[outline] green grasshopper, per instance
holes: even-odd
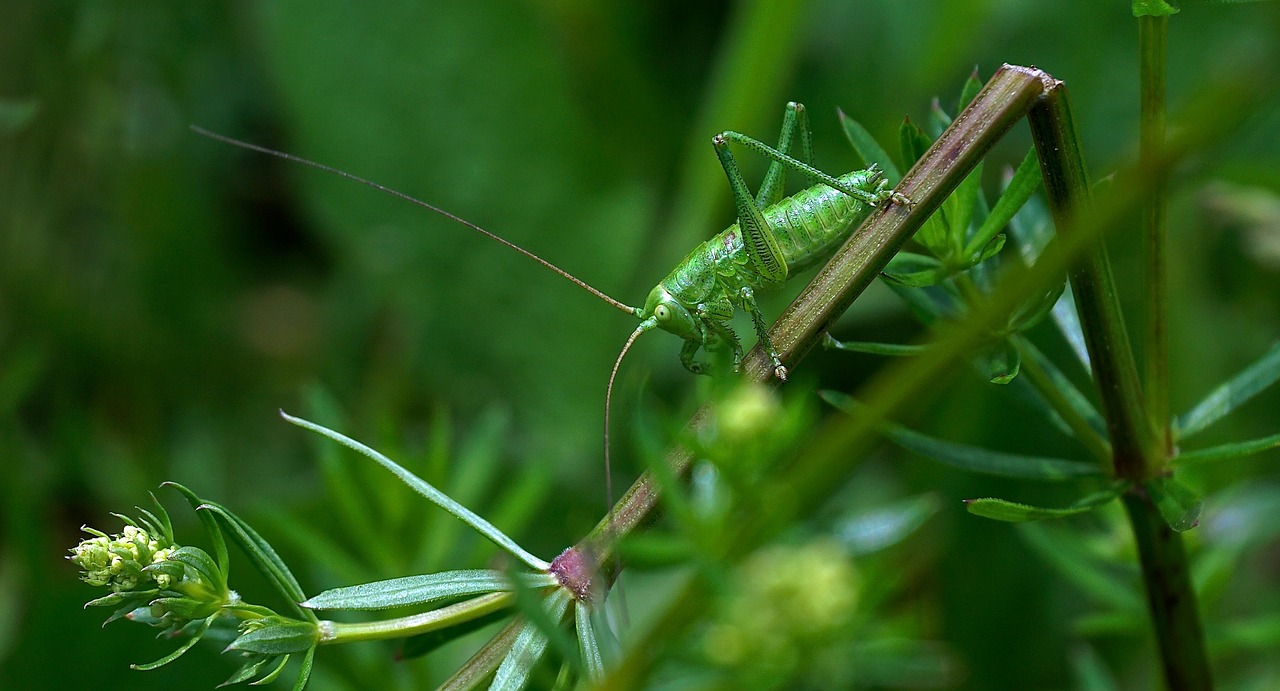
[[[310,166],[354,181],[412,203],[476,231],[532,259],[617,308],[642,320],[621,349],[608,380],[604,412],[605,470],[609,473],[609,416],[613,384],[624,357],[640,334],[658,328],[672,333],[685,340],[679,356],[683,365],[694,374],[708,373],[711,367],[695,358],[700,348],[713,352],[731,349],[735,371],[744,357],[740,339],[728,323],[738,307],[747,312],[764,349],[768,352],[776,378],[786,380],[787,371],[769,336],[766,322],[757,304],[755,291],[777,288],[792,275],[828,258],[849,235],[857,222],[870,208],[889,202],[910,203],[905,197],[887,189],[881,173],[874,166],[835,178],[813,168],[811,135],[804,106],[793,102],[787,105],[777,149],[737,132],[725,131],[713,137],[713,145],[730,184],[739,220],[695,249],[649,292],[643,308],[627,306],[535,254],[448,211],[372,181],[320,163],[193,127],[194,131],[218,141]],[[729,148],[730,141],[772,159],[758,194],[752,197]],[[804,174],[813,186],[791,196],[782,197],[787,168]],[[798,134],[801,159],[788,154]]]
[[[470,228],[525,255],[623,311],[642,320],[621,351],[618,363],[639,334],[659,327],[685,340],[679,356],[683,365],[696,375],[710,372],[710,366],[695,359],[699,350],[732,349],[735,371],[744,357],[740,339],[728,323],[738,307],[747,312],[780,380],[786,380],[787,371],[769,337],[766,322],[756,302],[755,291],[777,288],[790,276],[827,258],[848,236],[857,220],[870,208],[890,200],[907,202],[890,190],[875,166],[835,178],[813,168],[811,136],[804,106],[795,102],[788,104],[777,149],[737,132],[725,131],[713,137],[713,145],[731,186],[739,221],[696,248],[650,292],[642,308],[632,307],[612,298],[537,255],[439,207],[355,175],[313,161],[193,127],[197,133],[228,144],[274,156],[332,173],[410,202]],[[753,198],[728,147],[731,141],[772,159],[758,194]],[[782,195],[786,167],[806,174],[813,186],[785,199]],[[787,154],[798,132],[802,156],[798,161]]]

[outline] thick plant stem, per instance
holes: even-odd
[[[1115,477],[1134,483],[1124,500],[1139,549],[1140,562],[1167,683],[1174,689],[1211,689],[1210,673],[1199,614],[1180,535],[1169,528],[1142,489],[1142,483],[1160,472],[1164,456],[1155,443],[1143,399],[1104,244],[1098,241],[1069,271],[1096,383],[1099,388],[1112,445]],[[1064,86],[1057,87],[1030,112],[1029,119],[1045,178],[1047,195],[1058,228],[1078,230],[1092,212],[1088,179]]]
[[[1167,318],[1168,314],[1167,233],[1168,175],[1166,169],[1153,165],[1156,152],[1164,147],[1166,132],[1166,101],[1165,96],[1167,16],[1138,16],[1140,63],[1140,138],[1139,159],[1141,168],[1156,177],[1149,200],[1143,211],[1142,223],[1145,231],[1147,251],[1146,339],[1144,344],[1146,405],[1152,427],[1156,431],[1163,455],[1167,458],[1174,453],[1169,400]]]
[[[1117,478],[1139,482],[1149,479],[1153,469],[1149,466],[1153,444],[1151,429],[1146,416],[1131,346],[1123,320],[1105,245],[1098,241],[1068,271],[1093,369],[1094,380],[1098,385],[1112,445],[1114,473]],[[1064,85],[1059,82],[1029,114],[1029,122],[1045,181],[1045,188],[1056,226],[1060,229],[1080,228],[1092,211],[1087,170],[1079,144]]]
[[[1175,691],[1195,691],[1214,688],[1205,652],[1205,643],[1200,623],[1196,597],[1189,575],[1190,571],[1181,536],[1170,528],[1149,496],[1144,493],[1132,492],[1122,498],[1133,530],[1143,567],[1142,573],[1154,624],[1167,687]]]

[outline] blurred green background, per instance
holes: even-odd
[[[787,99],[808,105],[820,168],[840,173],[855,163],[838,129],[837,106],[892,143],[903,114],[922,120],[934,96],[950,105],[975,64],[984,79],[1004,62],[1039,66],[1068,83],[1093,172],[1100,177],[1133,154],[1137,117],[1136,25],[1125,2],[593,2],[577,0],[340,3],[327,0],[223,3],[95,0],[0,6],[0,439],[0,676],[11,689],[92,682],[95,688],[212,688],[233,669],[208,646],[157,672],[128,670],[171,649],[142,627],[119,623],[100,631],[102,612],[79,609],[94,593],[62,558],[84,523],[115,531],[109,511],[126,512],[160,482],[175,479],[257,521],[274,542],[288,521],[324,526],[329,511],[312,438],[278,419],[276,409],[310,414],[319,400],[336,400],[344,431],[414,461],[472,438],[499,471],[474,494],[479,507],[498,504],[509,477],[533,498],[519,521],[499,525],[546,558],[584,534],[603,512],[600,435],[605,380],[632,321],[512,252],[447,221],[344,180],[200,138],[189,123],[312,158],[422,197],[540,253],[622,301],[635,303],[696,243],[731,222],[730,197],[708,139],[726,128],[773,140]],[[1174,183],[1171,253],[1174,408],[1183,409],[1280,338],[1280,106],[1268,96],[1235,140],[1188,163]],[[904,460],[876,466],[892,492],[939,491],[946,507],[929,528],[929,568],[912,591],[923,627],[962,659],[964,688],[1070,688],[1071,615],[1081,594],[1032,557],[1014,529],[965,515],[958,499],[996,494],[1034,499],[1055,495]],[[1277,72],[1277,5],[1188,3],[1170,22],[1169,101],[1174,113],[1220,76]],[[941,437],[1048,451],[1011,397],[975,381],[947,394],[922,425]],[[677,340],[644,338],[623,367],[615,428],[624,429],[640,404],[689,411],[702,387],[679,366]],[[899,302],[878,286],[841,322],[841,333],[886,339],[909,337],[917,328]],[[1215,511],[1215,491],[1280,485],[1275,451],[1244,463],[1199,469],[1189,479],[1209,493],[1207,518]],[[1276,433],[1280,396],[1271,391],[1213,433],[1221,441]],[[1125,639],[1104,647],[1107,660],[1137,687],[1152,686],[1149,641]],[[1238,599],[1277,606],[1280,548],[1273,539]],[[1118,273],[1136,303],[1141,279],[1135,238],[1112,238]],[[342,584],[312,558],[284,547],[309,592]],[[1030,138],[1021,126],[990,157],[989,172],[1021,160]],[[827,357],[833,383],[855,384],[879,363]],[[623,487],[638,471],[621,431],[615,467]],[[182,534],[197,534],[189,512],[174,511]],[[438,476],[465,472],[447,452]],[[387,650],[369,645],[363,655],[377,663]],[[390,675],[407,685],[412,673],[397,665]],[[765,165],[750,160],[748,178],[757,181]],[[364,579],[399,576],[369,566]],[[320,678],[314,688],[341,688],[342,681]]]

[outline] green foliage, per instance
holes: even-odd
[[[970,65],[1041,64],[1068,81],[1091,168],[1108,172],[1129,160],[1138,100],[1116,78],[1135,71],[1132,24],[1087,3],[772,3],[618,6],[480,2],[394,5],[285,1],[231,7],[13,4],[0,10],[11,37],[0,51],[0,310],[0,584],[0,677],[15,688],[45,688],[73,654],[77,673],[103,689],[187,688],[286,677],[313,689],[430,688],[458,668],[456,680],[485,685],[525,627],[516,624],[483,643],[510,608],[388,648],[366,642],[303,655],[235,660],[206,653],[233,640],[237,630],[195,618],[172,640],[121,623],[98,632],[99,611],[166,628],[159,618],[110,593],[88,617],[76,610],[89,591],[69,566],[41,557],[65,548],[68,535],[169,477],[234,507],[173,514],[178,535],[200,522],[207,536],[143,572],[224,590],[231,575],[247,598],[460,569],[505,572],[486,540],[325,438],[308,444],[268,412],[282,406],[363,439],[537,553],[554,554],[600,519],[599,418],[602,383],[626,326],[533,267],[362,190],[222,149],[186,134],[191,122],[318,158],[423,196],[520,242],[623,298],[640,293],[687,251],[729,222],[728,195],[706,139],[725,128],[764,134],[788,98],[811,106],[819,166],[830,173],[860,166],[841,139],[896,180],[905,169],[874,143],[897,138],[893,123],[911,111],[915,151],[956,112],[922,105],[956,89]],[[1021,484],[938,465],[899,461],[895,447],[822,466],[837,501],[812,503],[742,553],[835,539],[853,560],[859,594],[853,618],[804,649],[810,666],[784,678],[821,684],[829,660],[861,686],[1057,689],[1076,671],[1083,688],[1154,686],[1150,624],[1120,512],[1104,507],[1070,519],[1007,527],[965,515],[958,500],[994,494],[1059,507],[1088,492],[1075,484]],[[1258,357],[1275,338],[1276,291],[1265,217],[1215,191],[1219,182],[1275,202],[1275,4],[1188,4],[1169,18],[1170,112],[1199,98],[1222,79],[1248,79],[1259,117],[1176,172],[1170,191],[1171,389],[1181,416],[1170,480],[1205,497],[1199,526],[1184,533],[1221,689],[1274,687],[1277,598],[1267,556],[1275,547],[1275,388],[1236,383],[1212,407],[1182,406]],[[1009,381],[1004,389],[937,383],[942,402],[896,420],[960,448],[1105,466],[1110,451],[1071,288],[1031,299],[970,358],[981,380]],[[941,328],[963,319],[1019,261],[1034,262],[1053,233],[1037,194],[1008,219],[1023,192],[1000,172],[1029,165],[1021,126],[976,175],[911,251],[925,259],[903,306],[873,288],[833,329],[861,353],[913,355],[927,348],[909,313]],[[692,569],[724,584],[658,650],[654,684],[730,678],[702,655],[702,627],[731,613],[749,556],[707,564],[698,557],[791,489],[774,471],[796,462],[699,463],[692,491],[668,477],[667,519],[624,544],[629,576],[645,549],[650,567],[626,584],[635,622],[618,641],[585,642],[574,602],[583,677],[615,665],[680,575]],[[618,482],[630,479],[642,463],[628,463],[640,413],[663,418],[654,434],[665,447],[704,386],[675,371],[674,347],[639,348],[620,377]],[[796,374],[860,396],[873,359],[811,358]],[[1137,224],[1110,244],[1122,289],[1138,296]],[[212,600],[163,597],[168,613],[191,617]],[[530,679],[551,683],[561,652],[552,643]],[[126,661],[180,655],[181,663],[133,674]],[[777,443],[784,452],[823,436],[807,424]],[[1176,526],[1196,503],[1173,498],[1163,515]],[[463,667],[478,644],[492,666]],[[965,275],[978,290],[946,294]],[[231,567],[247,549],[256,568]],[[429,661],[388,663],[430,650]],[[1199,131],[1173,116],[1175,132]]]

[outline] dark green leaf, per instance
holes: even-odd
[[[185,497],[201,522],[213,545],[215,557],[219,572],[224,580],[219,584],[222,588],[226,589],[230,565],[225,539],[215,517],[210,513],[198,510],[205,502],[193,492],[184,486],[174,482],[165,482],[160,486],[173,488]]]
[[[972,237],[970,237],[965,247],[965,256],[971,256],[1005,228],[1032,195],[1043,183],[1036,154],[1033,148],[1026,155],[988,216]]]
[[[1124,483],[1118,482],[1107,489],[1085,496],[1067,507],[1060,508],[1039,507],[995,498],[985,498],[965,500],[966,508],[972,514],[996,520],[1017,523],[1064,517],[1088,512],[1113,501],[1124,489]]]
[[[857,341],[840,341],[825,333],[823,344],[827,349],[887,356],[909,356],[916,355],[926,350],[928,346],[921,344],[894,344]]]
[[[1214,423],[1251,398],[1274,383],[1280,376],[1280,342],[1277,342],[1255,362],[1214,390],[1191,410],[1178,418],[1177,423],[1180,439],[1184,439]]]
[[[189,639],[182,644],[179,648],[167,655],[151,663],[130,665],[132,669],[143,671],[153,670],[163,666],[179,658],[195,645],[209,628],[216,616],[216,614],[201,621]]]
[[[305,651],[315,645],[319,638],[319,631],[313,622],[288,619],[280,617],[254,621],[259,626],[239,636],[228,646],[228,650],[233,650],[264,655],[280,655]]]
[[[1184,484],[1171,477],[1159,477],[1146,483],[1146,487],[1162,516],[1171,529],[1178,532],[1186,531],[1198,525],[1204,502],[1196,492]]]
[[[985,349],[977,359],[977,363],[982,369],[984,375],[992,384],[1005,385],[1013,381],[1017,376],[1021,367],[1021,357],[1017,349],[1005,339]]]
[[[1241,458],[1272,449],[1280,447],[1280,433],[1263,438],[1242,442],[1230,443],[1205,449],[1182,452],[1172,461],[1172,465],[1179,467],[1200,463],[1230,460]]]
[[[249,684],[253,686],[264,686],[273,683],[283,672],[291,656],[292,655],[283,655],[278,658],[276,665],[272,670],[261,678]],[[315,650],[313,646],[310,650]]]
[[[909,252],[898,252],[885,267],[881,274],[885,279],[899,285],[910,287],[925,287],[934,285],[946,278],[950,271],[938,260],[931,257]]]
[[[899,130],[899,141],[903,160],[907,168],[913,166],[932,144],[932,140],[916,125],[909,118],[905,118]]]
[[[1065,274],[1060,280],[1054,282],[1051,286],[1028,301],[1023,303],[1013,312],[1008,321],[1008,328],[1011,333],[1018,333],[1028,330],[1043,320],[1060,300],[1067,286]]]
[[[303,658],[298,678],[293,688],[293,691],[303,691],[307,684],[313,667],[316,648],[313,647],[308,650]]]
[[[418,493],[456,517],[493,542],[536,570],[546,570],[550,564],[526,551],[513,540],[486,520],[460,504],[433,486],[377,451],[338,432],[280,411],[281,416],[291,423],[330,438],[375,461],[394,474]]]
[[[954,261],[961,261],[968,256],[963,249],[969,236],[970,224],[975,212],[981,192],[981,181],[984,167],[981,160],[944,202],[942,211],[947,227],[947,257]],[[988,243],[983,243],[982,247],[986,247]]]
[[[962,266],[966,269],[973,267],[997,255],[1003,248],[1007,238],[1002,234],[998,234],[993,238],[975,254],[970,254],[966,252],[965,260]]]
[[[1098,476],[1102,472],[1096,465],[1063,459],[1003,453],[937,439],[889,422],[882,422],[880,426],[882,433],[903,448],[951,466],[974,472],[1025,479],[1058,481],[1077,477]],[[846,394],[832,391],[821,391],[820,396],[834,407],[854,415],[860,414],[862,407],[856,400]]]
[[[842,110],[837,110],[844,134],[858,156],[867,164],[874,164],[884,172],[885,178],[892,187],[901,179],[901,174],[891,158],[868,131],[857,121],[846,115]]]
[[[1093,648],[1085,644],[1080,644],[1073,650],[1070,658],[1078,683],[1078,688],[1082,691],[1119,691],[1119,687],[1107,668],[1104,660],[1095,652]]]
[[[228,686],[244,682],[255,677],[260,669],[274,658],[269,657],[253,657],[247,661],[234,673],[219,686]]]
[[[392,579],[327,590],[301,603],[303,607],[319,610],[375,610],[402,606],[421,605],[449,598],[464,597],[492,592],[509,591],[515,589],[511,574],[494,570],[459,570]],[[549,574],[528,574],[528,587],[555,585],[555,578]]]
[[[206,502],[198,508],[218,515],[230,530],[231,536],[259,570],[275,585],[277,589],[293,608],[306,618],[315,620],[314,613],[300,608],[297,604],[306,597],[295,577],[269,543],[248,525],[227,509],[216,503]]]
[[[1018,526],[1019,533],[1035,551],[1089,597],[1131,617],[1141,617],[1146,610],[1145,599],[1140,590],[1137,568],[1130,561],[1116,561],[1110,554],[1099,555],[1094,537],[1070,526],[1048,523],[1025,523]]]

